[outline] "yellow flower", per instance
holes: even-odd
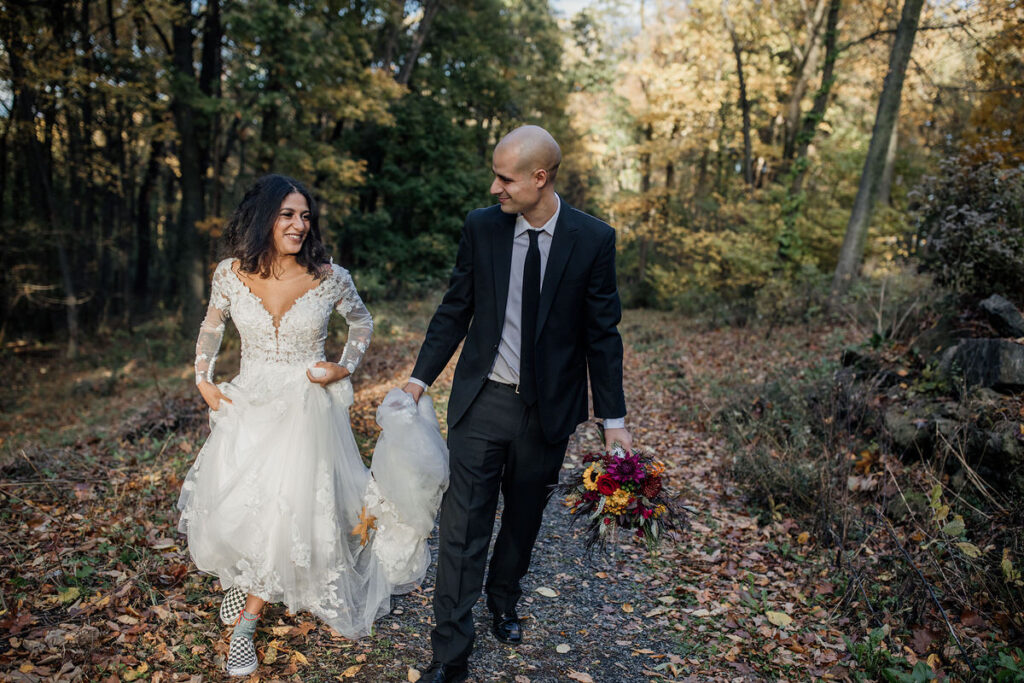
[[[667,511],[667,507],[663,504],[659,504],[655,509],[654,513],[656,518],[661,516]]]
[[[620,514],[624,512],[632,496],[629,492],[624,489],[620,488],[611,495],[606,498],[605,511],[614,514]]]
[[[597,490],[596,480],[600,477],[601,472],[595,470],[595,465],[592,464],[587,468],[583,474],[583,483],[586,490],[593,491]]]

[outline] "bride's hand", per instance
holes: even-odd
[[[308,368],[306,372],[307,376],[310,382],[324,386],[349,376],[350,372],[348,369],[336,363],[322,361],[315,364],[313,367],[321,369],[327,373],[320,377],[314,376]]]
[[[196,385],[203,398],[211,409],[215,411],[219,410],[221,401],[228,403],[232,403],[216,385],[208,381],[204,381]]]

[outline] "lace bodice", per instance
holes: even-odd
[[[214,369],[227,319],[233,319],[242,340],[242,375],[246,374],[247,365],[311,364],[325,359],[324,348],[331,309],[335,310],[345,317],[349,327],[348,340],[338,363],[354,373],[370,341],[373,327],[372,318],[359,296],[349,272],[332,262],[331,272],[312,289],[298,297],[277,323],[262,302],[232,270],[233,259],[225,259],[219,263],[213,276],[209,306],[198,336],[195,361],[196,383],[206,380],[213,382]]]

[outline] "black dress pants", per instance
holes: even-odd
[[[502,518],[487,576],[487,605],[492,611],[507,612],[515,607],[522,593],[520,581],[528,571],[532,550],[552,486],[557,483],[568,439],[553,444],[546,442],[541,429],[537,406],[526,407],[513,387],[488,381],[461,420],[449,430],[450,484],[442,500],[439,527],[439,549],[434,599],[435,629],[430,633],[435,661],[459,665],[467,661],[474,641],[473,607],[480,596],[488,547],[492,534],[499,491],[505,500]]]

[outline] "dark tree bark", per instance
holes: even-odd
[[[840,253],[832,284],[833,297],[845,292],[857,274],[863,253],[869,218],[873,207],[879,179],[883,171],[893,129],[896,124],[906,70],[910,58],[924,0],[905,0],[890,56],[889,68],[884,82],[868,152],[862,173],[857,194]]]
[[[877,192],[876,203],[885,204],[891,204],[891,192],[894,176],[895,164],[898,148],[898,133],[899,127],[898,124],[893,126],[891,135],[886,154],[884,167]]]
[[[799,134],[797,138],[796,168],[791,185],[791,194],[800,194],[807,171],[807,156],[810,145],[814,138],[818,125],[826,112],[832,88],[834,84],[834,68],[838,55],[837,41],[839,12],[841,7],[841,0],[830,0],[828,16],[825,31],[825,57],[820,86],[815,95],[811,110],[804,116]]]
[[[394,65],[395,56],[398,50],[398,40],[404,18],[405,1],[401,0],[390,0],[387,23],[383,35],[378,54],[381,65],[387,70],[391,70]]]
[[[816,0],[813,12],[808,18],[806,29],[806,44],[798,55],[800,62],[790,95],[785,107],[783,143],[783,160],[791,160],[796,153],[798,135],[801,128],[801,102],[806,94],[812,77],[817,71],[821,55],[821,41],[822,25],[825,20],[828,4],[827,0]]]
[[[136,306],[140,308],[147,307],[150,299],[149,285],[150,279],[150,261],[153,257],[151,236],[152,214],[152,207],[161,165],[160,157],[163,152],[163,143],[159,141],[152,141],[149,158],[143,178],[139,188],[135,225],[136,254],[133,289]]]
[[[754,179],[752,157],[751,127],[750,118],[750,104],[747,94],[743,68],[742,49],[733,23],[728,13],[727,2],[723,2],[722,11],[726,26],[731,38],[732,48],[736,64],[739,87],[738,100],[742,116],[743,154],[743,160],[742,165],[745,184],[749,187],[753,187]]]
[[[209,0],[203,39],[202,70],[198,77],[193,66],[196,17],[191,13],[191,0],[179,0],[180,13],[172,28],[173,94],[171,108],[179,136],[178,155],[180,170],[181,201],[178,222],[180,244],[178,264],[181,283],[183,332],[192,334],[200,317],[205,288],[204,256],[197,225],[205,216],[205,177],[209,162],[210,139],[213,134],[210,118],[196,106],[198,98],[212,95],[220,77],[220,46],[222,35],[218,0]]]
[[[644,140],[646,144],[644,153],[640,155],[641,175],[641,193],[644,202],[647,207],[643,214],[643,221],[644,225],[640,232],[638,251],[637,281],[643,282],[646,276],[646,268],[649,257],[649,252],[652,247],[652,240],[649,233],[652,213],[649,194],[651,187],[652,165],[650,147],[653,137],[653,126],[649,122],[644,129]]]
[[[184,333],[194,329],[199,319],[204,292],[203,264],[196,224],[204,215],[203,161],[197,112],[193,102],[199,91],[193,64],[195,18],[191,11],[191,1],[179,0],[179,15],[172,28],[173,53],[172,58],[174,73],[172,80],[174,92],[171,107],[179,139],[177,152],[180,169],[181,204],[178,219],[179,248],[177,252],[183,315],[182,324]]]
[[[26,169],[25,180],[35,215],[28,214],[50,228],[53,239],[63,291],[63,298],[68,336],[66,350],[67,357],[72,358],[77,355],[79,336],[79,305],[70,257],[66,245],[66,218],[61,211],[62,204],[55,195],[52,176],[52,136],[49,132],[52,125],[52,106],[46,114],[46,132],[41,141],[35,130],[38,98],[37,84],[32,82],[22,56],[28,54],[18,21],[12,19],[1,21],[0,28],[7,51],[11,70],[12,120],[16,142],[15,146]],[[64,24],[59,17],[61,6],[51,6],[48,19],[54,23],[59,42]],[[19,3],[14,14],[31,11],[27,3]]]
[[[419,23],[413,38],[411,46],[404,59],[396,79],[397,82],[403,85],[408,85],[411,76],[430,30],[433,21],[441,6],[441,0],[423,0],[423,16]]]

